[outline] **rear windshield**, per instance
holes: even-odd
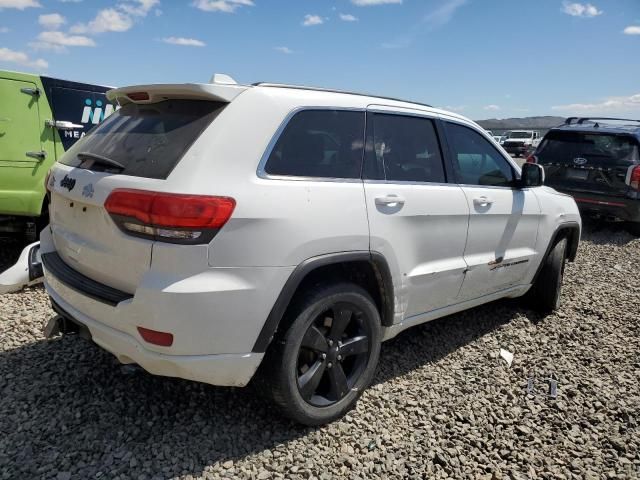
[[[508,137],[508,138],[513,139],[527,139],[532,137],[532,133],[528,132],[511,132]]]
[[[188,149],[227,104],[218,102],[195,100],[183,100],[175,99],[152,104],[126,104],[102,123],[97,126],[71,148],[61,159],[61,163],[74,167],[158,179],[165,179],[177,164]]]
[[[615,163],[634,163],[639,160],[638,151],[638,145],[632,137],[621,135],[595,134],[576,132],[550,132],[545,139],[537,153],[538,161],[544,163],[570,161],[576,158],[592,159]]]

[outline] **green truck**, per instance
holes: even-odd
[[[101,86],[63,80],[37,75],[0,70],[0,235],[8,233],[21,233],[30,242],[36,240],[40,230],[48,223],[48,205],[45,186],[47,172],[56,160],[94,125],[102,121],[118,107],[107,100],[105,92],[112,87]]]

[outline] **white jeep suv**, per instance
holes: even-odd
[[[133,86],[109,91],[108,96],[122,107],[73,146],[49,173],[47,185],[51,195],[50,224],[40,237],[46,289],[58,314],[47,326],[47,334],[74,332],[86,335],[125,364],[135,363],[151,373],[228,386],[245,386],[252,380],[290,417],[309,426],[332,421],[350,409],[373,378],[382,342],[413,326],[504,297],[531,296],[534,306],[549,311],[558,306],[564,262],[575,257],[582,225],[574,199],[543,186],[543,167],[528,163],[522,171],[482,128],[463,117],[420,104],[372,96],[274,84],[238,85],[225,78],[225,83]]]

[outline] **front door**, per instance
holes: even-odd
[[[388,261],[394,280],[396,317],[406,318],[443,307],[454,303],[462,283],[465,264],[463,254],[467,234],[468,208],[464,193],[458,185],[446,183],[442,151],[437,132],[435,119],[413,112],[391,111],[382,107],[369,110],[367,116],[367,133],[364,184],[370,232],[370,249],[382,253]]]
[[[469,126],[445,121],[447,138],[456,179],[464,192],[469,210],[469,226],[464,256],[468,267],[460,294],[459,301],[474,299],[521,283],[535,263],[538,253],[535,248],[540,214],[540,208],[534,193],[529,189],[513,188],[516,175],[513,166],[484,136]]]
[[[44,159],[41,140],[42,128],[40,121],[38,104],[39,98],[35,83],[0,78],[0,148],[0,201],[1,209],[0,214],[24,214],[32,210],[33,196],[42,190],[42,186],[35,183],[42,181],[42,176],[39,171],[39,166]]]

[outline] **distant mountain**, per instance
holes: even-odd
[[[476,121],[484,128],[490,130],[507,130],[522,129],[545,130],[564,123],[565,117],[549,116],[537,116],[533,117],[498,119],[490,119]]]

